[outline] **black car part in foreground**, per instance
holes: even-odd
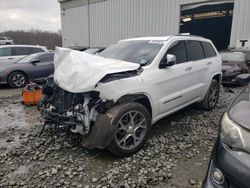
[[[219,137],[214,147],[208,170],[207,176],[203,184],[204,188],[250,188],[250,74],[245,74],[237,76],[236,80],[248,85],[235,99],[223,115],[220,123],[221,125],[221,129]]]

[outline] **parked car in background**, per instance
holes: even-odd
[[[247,73],[248,73],[248,63],[246,57],[246,53],[240,52],[236,52],[230,51],[228,52],[224,52],[220,53],[222,60],[222,70],[223,74],[222,83],[227,84],[235,84],[236,82],[235,77],[240,74]]]
[[[23,87],[30,81],[39,81],[43,80],[48,77],[48,76],[54,72],[54,63],[53,65],[54,57],[54,53],[48,52],[40,52],[42,53],[37,53],[26,56],[18,61],[17,62],[13,62],[1,63],[0,66],[0,84],[9,84],[11,87],[16,88]]]
[[[26,45],[14,45],[8,46],[10,45],[3,45],[5,46],[0,46],[0,64],[5,63],[12,63],[17,61],[24,57],[24,56],[36,53],[43,52],[48,52],[48,50],[47,48],[42,46]]]
[[[90,54],[97,54],[104,50],[106,48],[102,47],[93,47],[89,48],[83,51]]]
[[[90,47],[84,46],[72,46],[68,47],[68,48],[79,51],[84,51]]]
[[[136,38],[119,41],[104,50],[97,56],[62,48],[56,48],[56,54],[54,79],[48,79],[47,83],[44,89],[44,96],[39,105],[42,116],[49,125],[65,126],[72,132],[82,136],[82,145],[89,148],[107,148],[113,153],[117,155],[124,156],[130,155],[140,150],[143,146],[151,130],[151,125],[164,117],[185,107],[194,103],[198,103],[204,109],[210,110],[215,108],[218,101],[222,75],[221,70],[221,59],[216,49],[210,40],[201,37],[189,36],[171,36],[167,37],[154,37]]]
[[[250,74],[236,76],[236,80],[249,85],[234,99],[234,100],[225,112],[222,117],[220,122],[221,128],[220,134],[218,139],[213,150],[206,178],[204,182],[204,188],[250,188],[250,117]]]
[[[13,39],[12,39],[9,37],[0,37],[0,45],[13,45],[14,43]]]

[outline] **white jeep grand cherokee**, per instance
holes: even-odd
[[[152,125],[160,119],[189,105],[197,102],[203,109],[210,110],[215,108],[219,97],[219,93],[222,74],[221,71],[221,59],[216,49],[210,40],[204,38],[192,36],[169,36],[167,37],[156,37],[136,38],[124,40],[115,43],[106,49],[97,56],[64,48],[57,48],[55,58],[55,69],[54,78],[48,79],[46,86],[43,91],[45,96],[41,101],[38,107],[45,119],[45,124],[60,127],[65,127],[74,133],[81,135],[83,145],[89,148],[108,148],[113,154],[125,156],[130,155],[140,150],[145,142],[150,131]]]

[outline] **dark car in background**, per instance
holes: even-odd
[[[41,81],[45,79],[54,72],[54,63],[53,65],[54,57],[54,53],[50,52],[43,52],[39,53],[33,54],[23,57],[25,58],[20,59],[19,61],[10,63],[10,62],[0,64],[0,84],[8,84],[12,87],[15,88],[24,87],[28,82],[33,81]]]
[[[87,49],[83,52],[87,53],[92,54],[97,54],[101,52],[106,48],[103,47],[92,47]]]
[[[223,115],[220,123],[221,127],[220,135],[214,148],[210,162],[206,179],[204,182],[204,188],[250,188],[250,74],[244,74],[236,77],[236,80],[249,85],[235,98],[235,99]]]
[[[80,51],[84,51],[90,47],[84,46],[69,46],[71,47],[67,47],[70,49]]]
[[[223,74],[222,83],[227,84],[235,84],[237,83],[235,79],[236,76],[240,74],[247,73],[248,73],[248,64],[246,56],[246,53],[242,52],[237,52],[230,51],[226,52],[222,52],[220,53],[222,60],[222,70]]]

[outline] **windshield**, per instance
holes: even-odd
[[[19,63],[24,63],[29,62],[36,56],[38,55],[36,54],[30,54],[32,55],[28,55],[24,57],[18,61],[16,62]]]
[[[237,52],[239,53],[222,53],[220,54],[223,61],[231,61],[235,62],[246,61],[246,55],[247,54],[243,53]]]
[[[107,48],[103,51],[98,54],[100,56],[107,58],[115,59],[129,62],[136,63],[141,65],[150,64],[154,59],[160,50],[163,46],[165,41],[159,41],[139,40],[135,40],[131,41],[121,41]]]

